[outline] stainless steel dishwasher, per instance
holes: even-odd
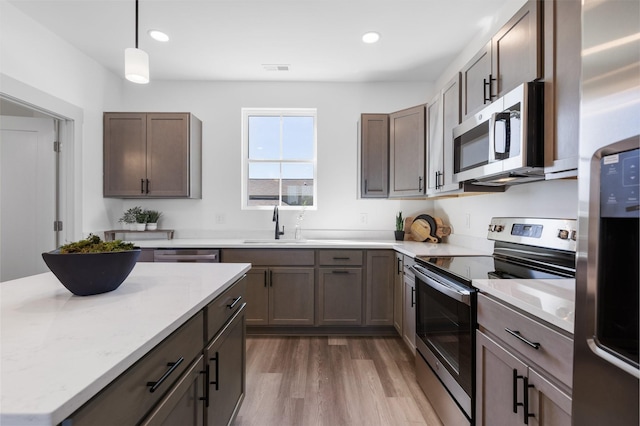
[[[174,263],[178,262],[185,263],[218,263],[220,260],[220,254],[218,249],[201,249],[179,248],[177,249],[158,249],[154,250],[154,262],[169,262]]]

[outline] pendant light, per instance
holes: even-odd
[[[149,57],[146,52],[138,48],[138,0],[136,0],[135,25],[135,48],[125,48],[125,76],[127,80],[140,84],[145,84],[149,82]]]

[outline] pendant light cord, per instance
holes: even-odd
[[[138,46],[138,0],[136,0],[135,7],[136,5],[135,14],[135,47],[137,50]]]

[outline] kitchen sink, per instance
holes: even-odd
[[[295,240],[297,239],[246,239],[242,242],[250,244],[292,244],[290,243],[302,244],[307,242],[307,240],[301,239]]]

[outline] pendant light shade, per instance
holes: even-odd
[[[136,0],[135,19],[135,48],[125,48],[125,76],[127,80],[140,84],[147,84],[149,81],[149,57],[147,53],[138,48],[138,0]]]
[[[137,48],[127,48],[125,51],[125,76],[127,80],[140,84],[145,84],[149,82],[149,55],[144,51]]]

